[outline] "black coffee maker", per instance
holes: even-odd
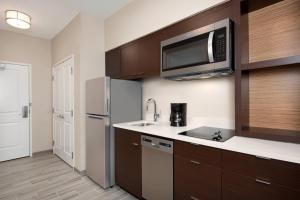
[[[171,103],[171,111],[170,118],[171,126],[181,127],[182,126],[186,126],[186,116],[187,104],[185,103]]]

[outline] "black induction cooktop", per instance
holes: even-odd
[[[185,132],[179,133],[179,135],[184,135],[186,136],[198,138],[210,140],[221,142],[223,142],[229,139],[234,136],[234,130],[230,129],[227,129],[212,127],[203,126],[198,128],[190,130]]]

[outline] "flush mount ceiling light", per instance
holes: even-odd
[[[6,13],[6,17],[5,19],[7,24],[8,24],[14,27],[21,29],[29,29],[31,25],[31,17],[28,15],[24,13],[20,12],[16,10],[7,10]]]

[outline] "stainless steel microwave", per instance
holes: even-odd
[[[229,19],[225,19],[215,23],[169,39],[161,42],[161,76],[165,78],[176,80],[185,80],[205,78],[227,75],[232,73],[234,69],[233,64],[233,22]]]

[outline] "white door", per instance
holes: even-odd
[[[57,66],[53,69],[53,143],[54,141],[53,150],[56,155],[57,155],[67,163],[72,166],[74,166],[73,161],[74,134],[74,130],[73,101],[74,88],[73,70],[73,56]]]
[[[29,106],[30,102],[30,93],[29,89],[30,85],[29,78],[29,68],[28,66],[5,63],[0,63],[0,161],[2,161],[24,157],[29,156],[30,154],[30,110]]]

